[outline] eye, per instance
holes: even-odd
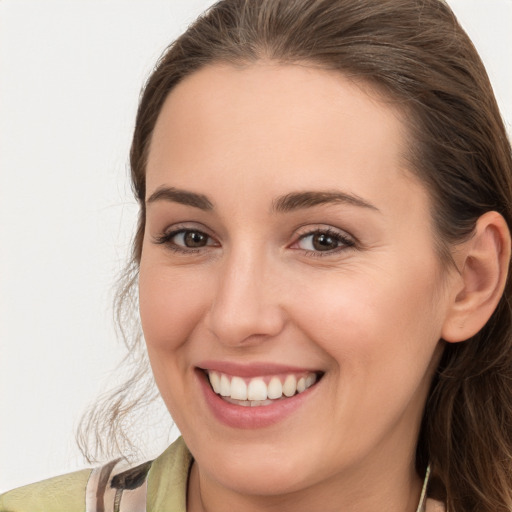
[[[155,243],[160,244],[164,244],[176,251],[188,252],[211,246],[218,246],[217,242],[207,234],[202,231],[195,229],[177,229],[159,236],[155,238]]]
[[[321,252],[336,252],[345,248],[353,247],[355,245],[355,241],[347,235],[332,229],[318,229],[300,236],[300,237],[292,247],[304,250],[308,252],[316,253]]]
[[[181,231],[175,234],[171,239],[175,244],[183,247],[192,248],[196,248],[208,246],[209,236],[202,232],[198,231],[187,230],[185,231]]]

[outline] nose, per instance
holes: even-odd
[[[221,269],[217,276],[214,296],[206,320],[207,327],[221,343],[234,347],[254,345],[276,336],[281,332],[286,322],[285,310],[280,303],[281,296],[277,273],[270,262],[264,255],[258,255],[248,249],[232,254],[222,262]]]

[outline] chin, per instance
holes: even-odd
[[[313,479],[319,475],[318,468],[314,468],[308,461],[309,457],[304,452],[302,442],[297,446],[290,444],[288,439],[287,446],[280,450],[275,442],[237,443],[220,443],[212,450],[213,442],[203,449],[199,449],[195,458],[201,471],[206,473],[223,487],[228,488],[235,492],[249,495],[272,496],[288,494],[313,484]]]
[[[214,469],[217,480],[221,485],[234,491],[241,494],[252,495],[263,495],[272,496],[289,494],[304,487],[305,476],[298,472],[296,467],[292,467],[292,464],[283,464],[284,461],[279,461],[279,463],[262,461],[258,460],[247,463],[247,461],[227,461],[223,463],[216,464]]]

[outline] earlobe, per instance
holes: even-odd
[[[442,336],[445,341],[453,343],[463,341],[475,335],[488,321],[498,304],[504,289],[508,272],[511,248],[511,239],[509,230],[505,220],[499,213],[492,211],[484,214],[478,219],[472,238],[461,245],[461,250],[456,259],[459,274],[454,281],[453,296],[447,316],[443,325]]]

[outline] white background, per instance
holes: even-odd
[[[74,429],[83,410],[109,382],[109,375],[123,353],[114,336],[111,311],[112,289],[117,274],[127,258],[136,211],[127,179],[128,152],[140,87],[162,51],[212,0],[59,0],[0,0],[0,491],[85,466],[74,443]],[[510,133],[512,122],[512,0],[450,0],[485,61]],[[154,455],[163,447],[149,439],[148,453]]]

